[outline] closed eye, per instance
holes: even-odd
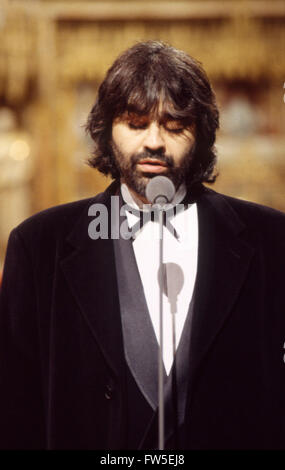
[[[169,119],[164,122],[164,127],[168,132],[176,134],[180,134],[180,133],[184,132],[185,128],[184,124],[181,121],[172,119]]]
[[[138,130],[142,129],[146,129],[147,128],[147,124],[146,123],[138,124],[137,124],[130,122],[129,121],[128,125],[130,129]]]
[[[165,127],[165,128],[168,132],[176,134],[180,134],[180,133],[184,132],[185,128],[184,127],[178,128],[171,128]]]
[[[137,124],[130,122],[129,121],[128,125],[130,129],[137,130],[142,130],[147,128],[148,127],[148,123],[139,123]],[[167,126],[164,126],[167,131],[171,133],[178,134],[182,133],[185,129],[184,127],[178,127],[180,128],[175,127],[171,128]]]

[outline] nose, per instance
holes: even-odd
[[[161,128],[157,122],[152,122],[149,126],[146,133],[144,141],[144,146],[145,150],[147,150],[151,152],[157,152],[161,153],[165,152],[165,144],[162,133],[162,129]]]

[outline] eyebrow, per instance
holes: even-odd
[[[182,122],[182,118],[180,118],[177,116],[175,116],[168,112],[166,112],[162,114],[159,120],[163,122],[172,121],[178,121]]]
[[[125,110],[123,114],[130,115],[135,114],[133,115],[142,116],[147,116],[152,113],[146,111],[146,110],[133,105],[129,105]]]
[[[146,111],[136,109],[132,108],[126,110],[124,114],[126,118],[136,118],[141,119],[145,118],[150,119],[152,118],[152,114],[156,117],[157,117],[159,122],[163,123],[171,121],[178,121],[182,123],[183,123],[183,119],[177,116],[175,116],[168,112],[164,112],[157,116],[155,115],[158,113],[147,113]]]

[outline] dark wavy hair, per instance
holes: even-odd
[[[214,147],[216,132],[219,126],[219,115],[214,94],[206,74],[199,62],[184,52],[176,49],[160,41],[148,41],[138,43],[121,54],[115,61],[108,71],[104,80],[99,87],[97,99],[89,115],[86,128],[94,142],[95,146],[92,157],[88,161],[89,165],[97,169],[105,175],[110,175],[117,180],[120,176],[110,145],[113,120],[127,111],[148,114],[157,109],[160,102],[167,107],[167,113],[171,118],[180,120],[187,125],[195,125],[195,145],[191,155],[192,161],[189,171],[185,176],[186,184],[200,183],[204,182],[213,183],[217,176],[215,171],[216,155]]]

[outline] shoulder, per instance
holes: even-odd
[[[51,233],[54,232],[60,232],[61,230],[68,231],[69,227],[71,229],[76,220],[81,216],[82,212],[91,205],[96,198],[89,198],[48,208],[31,216],[15,228],[14,231],[21,235],[26,236],[30,233],[41,232],[42,230],[46,230]]]
[[[244,218],[249,222],[254,223],[261,223],[268,222],[285,224],[285,213],[273,208],[263,205],[249,201],[228,196],[222,195],[223,198]]]
[[[23,239],[28,243],[38,244],[54,242],[66,237],[73,229],[77,222],[82,217],[88,219],[88,211],[90,206],[95,203],[105,201],[108,196],[108,192],[105,191],[93,197],[72,202],[48,208],[31,216],[16,227],[11,233],[11,237],[17,237]]]
[[[245,216],[249,215],[258,218],[264,219],[264,217],[276,219],[285,220],[285,213],[279,210],[260,204],[250,201],[234,197],[217,192],[207,187],[205,191],[206,196],[212,198],[213,202],[217,199],[222,199],[228,204],[235,210]]]
[[[284,240],[285,232],[285,213],[276,209],[253,202],[237,198],[222,194],[207,188],[206,191],[206,195],[211,201],[214,206],[220,205],[221,201],[233,211],[242,223],[249,229],[253,231],[262,233],[265,235],[267,234],[271,237]]]
[[[285,213],[277,209],[250,201],[233,197],[227,195],[221,194],[222,197],[230,204],[238,210],[243,211],[241,212],[252,214],[263,217],[271,217],[276,218],[285,219]]]

